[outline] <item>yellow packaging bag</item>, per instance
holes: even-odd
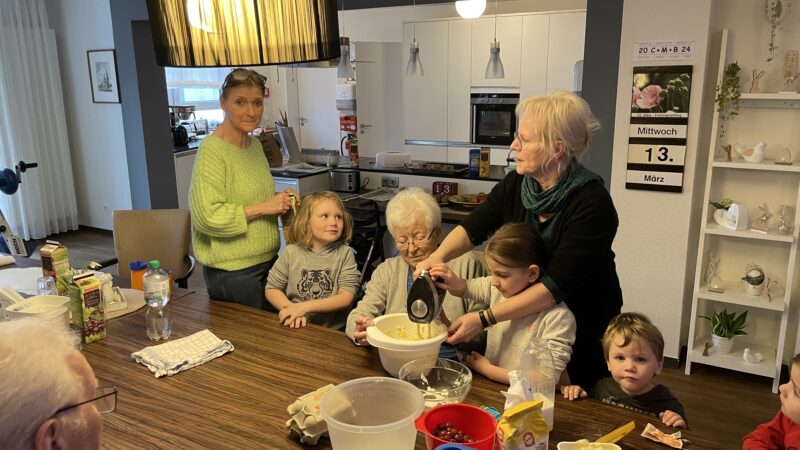
[[[505,411],[498,422],[497,435],[498,450],[547,450],[549,434],[548,427],[543,414],[541,400],[523,402]]]

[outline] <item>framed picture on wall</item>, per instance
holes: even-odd
[[[120,103],[120,97],[118,81],[118,75],[114,49],[103,49],[99,50],[87,50],[87,57],[93,103]]]

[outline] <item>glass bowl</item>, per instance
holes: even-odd
[[[412,384],[422,391],[426,408],[430,408],[444,404],[463,402],[471,387],[472,375],[470,369],[463,364],[448,359],[429,357],[414,360],[407,363],[400,368],[398,378]]]

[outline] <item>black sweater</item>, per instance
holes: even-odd
[[[551,220],[548,226],[551,239],[546,241],[551,254],[545,272],[560,288],[556,300],[565,302],[575,316],[577,324],[577,334],[572,357],[568,370],[572,383],[591,388],[597,380],[608,375],[599,341],[610,319],[621,312],[622,294],[614,260],[615,256],[611,248],[618,226],[618,217],[609,193],[600,182],[591,181],[571,193],[562,209]],[[524,222],[526,213],[521,197],[523,176],[512,172],[493,188],[487,199],[461,223],[473,244],[478,245],[503,224],[510,222]]]

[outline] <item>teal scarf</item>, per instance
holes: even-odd
[[[574,191],[590,181],[597,181],[602,182],[602,178],[598,175],[582,166],[580,163],[572,163],[566,170],[556,185],[546,191],[542,191],[541,187],[537,181],[531,177],[525,175],[522,185],[522,201],[524,206],[530,213],[538,215],[557,212],[561,210],[568,196]]]

